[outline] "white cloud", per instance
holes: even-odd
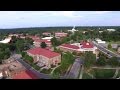
[[[113,11],[94,11],[94,14],[104,14],[112,12]]]
[[[55,11],[57,12],[52,12],[51,15],[56,16],[64,16],[70,18],[71,18],[84,17],[80,15],[77,15],[76,11]]]

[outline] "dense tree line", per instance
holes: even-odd
[[[0,44],[0,63],[2,63],[2,61],[9,58],[11,54],[11,52],[9,48],[9,45],[7,44]]]
[[[14,36],[13,35],[11,43],[8,45],[10,45],[10,49],[11,51],[22,52],[22,51],[30,49],[31,45],[33,44],[33,40],[30,38],[23,39],[19,38],[19,39]]]

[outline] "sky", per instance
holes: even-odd
[[[0,11],[0,28],[16,28],[33,27],[45,27],[62,26],[120,26],[120,11]]]

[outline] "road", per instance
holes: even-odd
[[[80,71],[81,70],[82,60],[79,58],[77,58],[71,68],[71,69],[66,77],[67,78],[73,79],[77,79]]]
[[[36,70],[27,63],[21,59],[20,60],[20,56],[16,54],[17,55],[13,55],[14,58],[22,64],[25,68],[33,73],[38,77],[39,77],[40,80],[41,78],[44,79],[50,79],[52,78],[48,75],[41,73],[40,72]]]
[[[109,56],[107,57],[111,57],[109,58],[114,57],[118,57],[120,60],[120,55],[117,54],[111,51],[100,45],[94,41],[92,41],[95,46],[101,51],[105,54]]]
[[[81,69],[79,79],[82,79],[84,68],[82,64]]]

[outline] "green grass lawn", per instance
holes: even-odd
[[[115,49],[111,48],[109,50],[115,53],[117,53],[117,51]]]
[[[43,69],[41,72],[41,73],[50,74],[52,70],[53,69],[50,69],[46,70],[48,69]]]
[[[115,41],[117,42],[111,41],[106,43],[115,44],[120,44],[120,41]]]
[[[92,79],[92,77],[86,73],[84,71],[82,79]]]
[[[35,69],[38,70],[40,70],[40,67],[35,64],[30,65]]]
[[[111,69],[94,69],[93,75],[95,75],[93,76],[97,78],[95,79],[111,79],[115,73],[115,70]]]
[[[62,57],[61,66],[60,66],[54,70],[53,75],[54,77],[55,75],[55,79],[57,77],[58,79],[59,76],[63,76],[66,72],[68,70],[69,66],[73,64],[74,60],[74,58],[72,54],[68,53],[69,54],[62,54]]]

